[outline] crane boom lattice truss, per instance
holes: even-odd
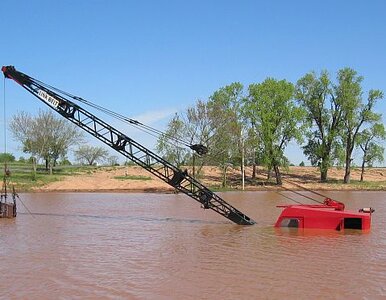
[[[79,99],[79,97],[64,93],[29,76],[16,70],[13,66],[5,66],[1,68],[5,77],[14,80],[25,89],[51,108],[64,117],[132,161],[181,192],[189,196],[200,203],[206,209],[211,209],[235,223],[242,225],[251,225],[256,223],[253,220],[231,205],[191,176],[140,144],[67,98]]]

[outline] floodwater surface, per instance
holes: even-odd
[[[345,203],[347,209],[357,210],[369,206],[375,208],[371,231],[366,233],[354,230],[341,232],[321,230],[306,231],[275,229],[273,225],[281,210],[275,205],[290,204],[290,200],[275,192],[227,192],[219,195],[258,223],[252,226],[238,226],[210,210],[202,210],[199,204],[185,195],[163,194],[135,194],[53,193],[22,194],[21,198],[25,206],[18,202],[18,215],[16,219],[0,219],[0,299],[353,299],[376,299],[386,297],[386,192],[328,192],[328,196]],[[309,204],[306,199],[301,199],[297,195],[297,199]]]

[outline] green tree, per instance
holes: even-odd
[[[246,164],[247,165],[252,165],[252,172],[251,179],[256,179],[257,170],[257,166],[262,164],[262,160],[259,140],[255,133],[255,129],[250,126],[248,126],[248,120],[244,120],[244,125],[246,128],[247,135],[245,141]]]
[[[58,162],[58,165],[63,166],[70,166],[72,165],[71,161],[68,160],[68,158],[64,157]]]
[[[0,153],[0,163],[4,163],[13,162],[15,161],[15,156],[13,154],[9,153]]]
[[[381,119],[381,114],[378,114],[373,111],[375,103],[379,100],[383,98],[383,93],[379,90],[371,90],[369,91],[366,103],[363,103],[362,94],[362,89],[361,84],[363,80],[363,77],[358,75],[355,70],[348,68],[344,68],[338,72],[338,84],[335,88],[336,97],[338,102],[341,103],[342,111],[343,123],[342,138],[345,149],[345,168],[344,183],[349,183],[351,170],[352,156],[353,151],[357,143],[358,135],[362,126],[366,124],[373,124],[377,122]]]
[[[303,109],[295,105],[294,97],[294,88],[293,84],[284,80],[278,80],[268,77],[265,81],[259,84],[251,84],[249,87],[249,95],[244,101],[244,114],[250,122],[255,131],[260,141],[262,157],[265,165],[270,169],[274,170],[277,184],[281,186],[282,182],[281,173],[279,167],[288,165],[288,160],[284,155],[284,151],[289,141],[294,140],[301,142],[302,140],[303,126],[300,126],[301,122],[304,117],[304,113]]]
[[[241,107],[244,96],[243,95],[243,85],[237,81],[214,92],[210,97],[208,103],[208,110],[209,116],[213,130],[213,134],[211,140],[211,146],[209,149],[209,156],[212,161],[222,169],[222,186],[227,187],[227,170],[229,167],[234,165],[241,166],[241,172],[243,172],[243,168],[241,160],[243,150],[243,124],[241,118]]]
[[[307,144],[303,147],[304,153],[308,158],[313,166],[319,166],[320,170],[320,178],[323,183],[327,180],[328,170],[331,166],[334,160],[337,158],[335,154],[339,152],[340,145],[338,142],[339,132],[342,125],[342,105],[340,102],[341,99],[335,96],[332,83],[327,72],[323,70],[319,77],[313,72],[307,74],[297,81],[295,97],[302,107],[306,110],[308,127],[309,129],[306,134],[308,139]]]
[[[74,151],[75,158],[81,163],[86,163],[91,166],[98,162],[100,162],[107,158],[107,157],[109,153],[107,150],[102,147],[94,146],[83,145],[78,148],[78,149]]]
[[[370,167],[376,162],[380,163],[384,161],[384,147],[379,144],[380,140],[385,140],[386,136],[386,132],[383,123],[376,123],[370,128],[364,130],[358,134],[358,142],[359,146],[363,152],[361,170],[361,176],[360,181],[363,181],[365,169],[365,165]]]

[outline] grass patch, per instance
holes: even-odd
[[[17,192],[26,192],[30,191],[34,188],[38,188],[47,184],[58,181],[62,180],[63,177],[68,176],[74,176],[87,173],[88,172],[92,173],[96,171],[99,167],[91,166],[58,166],[53,168],[53,175],[50,175],[43,165],[38,165],[37,168],[36,173],[33,172],[33,166],[29,163],[25,163],[16,162],[12,163],[8,163],[8,167],[11,172],[10,181],[11,185],[14,185]],[[1,178],[4,176],[4,172],[0,172]]]
[[[214,185],[207,187],[213,192],[224,192],[233,191],[237,191],[238,189],[227,186],[228,187],[223,187],[219,185]]]
[[[349,186],[354,189],[359,190],[385,190],[386,188],[386,181],[364,181],[362,182],[358,180],[350,180],[350,184],[344,184],[344,180],[328,180],[327,184],[334,187],[338,188],[339,187]]]
[[[134,175],[128,175],[126,176],[115,176],[114,179],[121,180],[142,180],[146,181],[147,180],[152,180],[152,178],[148,176]]]
[[[60,176],[45,174],[36,173],[35,176],[32,172],[26,173],[16,173],[16,172],[11,175],[10,179],[10,183],[14,185],[16,190],[19,192],[24,192],[29,191],[33,188],[40,187],[45,185],[49,183],[61,180],[61,176]]]

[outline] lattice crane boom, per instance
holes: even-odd
[[[71,98],[76,100],[81,98],[62,92],[31,77],[23,73],[18,71],[12,66],[3,66],[2,71],[5,77],[13,80],[52,109],[67,119],[132,161],[181,192],[189,196],[200,203],[206,209],[211,209],[235,223],[242,225],[251,225],[256,223],[252,219],[228,203],[218,195],[214,193],[186,172],[180,169],[110,125],[75,103],[68,99]]]

